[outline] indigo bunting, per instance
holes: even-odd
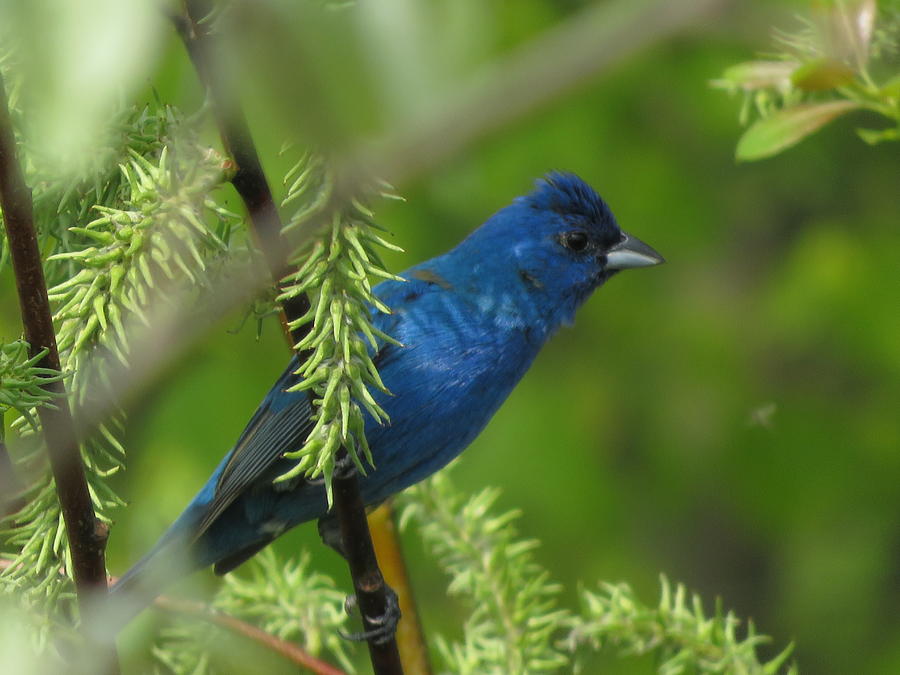
[[[365,504],[375,505],[445,466],[473,441],[527,370],[544,343],[561,325],[571,323],[578,308],[595,289],[620,270],[659,264],[664,259],[647,245],[620,230],[608,206],[590,186],[573,174],[553,173],[536,183],[536,188],[493,215],[451,251],[402,272],[403,281],[384,281],[373,291],[393,312],[387,315],[373,310],[372,323],[403,345],[384,343],[372,357],[391,395],[375,393],[376,400],[389,415],[390,422],[381,426],[368,417],[365,430],[376,467],[359,478]],[[146,557],[122,577],[115,589],[135,587],[151,561],[177,555],[186,559],[188,570],[213,565],[217,575],[231,571],[291,527],[327,515],[326,491],[320,481],[299,480],[289,485],[272,483],[293,465],[282,454],[300,448],[312,427],[308,393],[288,391],[298,380],[296,355],[262,402],[237,441],[190,504]]]

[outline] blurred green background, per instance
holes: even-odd
[[[789,26],[806,3],[759,2],[738,4],[630,57],[539,110],[497,131],[399,187],[407,202],[376,204],[378,219],[408,252],[387,259],[393,271],[443,252],[551,168],[577,172],[599,190],[625,227],[665,255],[666,266],[617,276],[584,307],[575,327],[562,330],[453,472],[465,491],[500,484],[504,508],[521,507],[520,531],[543,542],[536,556],[566,588],[565,599],[572,605],[580,582],[628,580],[648,604],[656,601],[660,572],[753,621],[779,648],[794,640],[802,673],[900,673],[900,308],[898,279],[900,155],[897,145],[865,146],[853,132],[866,116],[845,118],[775,159],[739,166],[733,159],[740,101],[708,86],[726,67],[769,48],[771,26]],[[313,137],[376,132],[428,103],[431,94],[568,17],[588,2],[521,0],[514,2],[386,2],[383,15],[361,2],[354,40],[334,45],[297,21],[276,22],[293,4],[272,2],[247,29],[235,59],[249,72],[268,63],[268,75],[243,82],[248,115],[274,185],[287,166],[276,150],[293,133],[291,111]],[[187,502],[231,444],[287,359],[277,322],[266,322],[260,340],[235,312],[179,362],[134,410],[127,444],[131,463],[118,485],[133,507],[122,512],[110,538],[109,568],[119,574],[150,546]],[[192,71],[177,40],[162,27],[136,98],[154,95],[191,111],[202,100]],[[410,563],[426,630],[454,634],[465,610],[448,602],[445,581],[409,536]],[[346,584],[344,567],[307,526],[276,543],[283,553],[309,544],[317,564]],[[609,659],[605,672],[652,672],[651,662]],[[4,311],[2,332],[12,338],[18,333],[15,312]],[[135,650],[145,636],[136,628],[124,638]],[[11,309],[13,285],[4,283],[2,305]],[[385,50],[391,31],[410,37]]]

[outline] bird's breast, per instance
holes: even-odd
[[[449,305],[427,315],[409,313],[400,317],[396,336],[403,345],[385,362],[380,374],[391,395],[380,394],[376,398],[390,417],[389,423],[380,426],[370,419],[366,432],[377,468],[366,480],[367,501],[376,500],[419,481],[445,465],[469,445],[485,426],[529,367],[540,346],[540,341],[532,340],[526,326],[497,320],[483,312]]]

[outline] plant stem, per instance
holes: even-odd
[[[107,588],[105,553],[108,528],[95,517],[68,401],[63,383],[59,380],[43,385],[55,398],[55,406],[39,406],[37,410],[45,440],[51,469],[65,525],[72,564],[72,571],[82,616],[86,616],[87,605],[95,595]],[[43,269],[34,225],[32,197],[17,159],[15,138],[9,112],[4,81],[0,74],[0,201],[17,288],[25,337],[32,355],[48,350],[38,366],[56,371],[61,369]],[[114,647],[110,646],[109,668],[117,671]]]
[[[268,649],[277,653],[293,663],[319,675],[346,675],[345,671],[314,657],[295,644],[266,632],[255,626],[230,615],[220,612],[202,603],[180,600],[165,596],[160,596],[154,602],[154,606],[165,611],[192,616],[225,628],[230,631],[244,636]]]
[[[245,204],[253,231],[258,239],[273,279],[276,283],[285,276],[286,257],[289,249],[282,235],[282,224],[242,110],[226,78],[221,76],[211,58],[211,38],[204,28],[196,23],[203,14],[203,3],[186,0],[184,15],[172,18],[201,80],[207,89],[224,145],[236,164],[236,171],[232,183]],[[369,617],[379,617],[386,613],[386,593],[384,581],[376,560],[357,478],[355,472],[347,477],[334,479],[335,509],[342,531],[348,563],[366,631],[377,627],[369,623]],[[393,636],[382,643],[369,639],[369,648],[375,673],[382,675],[402,673],[396,641]],[[310,307],[308,297],[300,295],[283,305],[283,326],[305,314]],[[308,326],[291,333],[292,344],[296,344],[308,330]]]
[[[291,661],[310,670],[318,675],[347,675],[344,671],[311,655],[294,643],[284,640],[238,618],[216,610],[202,603],[177,599],[166,596],[159,596],[154,601],[153,606],[160,610],[199,618],[245,636]],[[0,571],[9,568],[12,564],[10,560],[0,559]],[[114,583],[118,579],[110,576],[109,583]]]
[[[351,176],[362,167],[371,175],[377,175],[393,185],[398,186],[444,162],[485,137],[561,99],[570,92],[633,55],[688,27],[704,25],[717,12],[732,4],[734,0],[695,0],[691,2],[672,2],[668,0],[617,0],[613,2],[593,3],[489,65],[430,105],[429,112],[417,118],[407,119],[382,139],[346,159],[339,176],[346,172]]]
[[[42,266],[33,220],[31,192],[27,186],[16,158],[15,140],[11,125],[3,80],[0,75],[0,199],[16,281],[25,335],[32,356],[47,348],[47,354],[39,363],[40,367],[60,371],[60,364]],[[97,521],[90,498],[83,466],[73,429],[71,413],[62,382],[56,381],[45,384],[44,388],[55,395],[54,407],[42,406],[38,409],[69,539],[75,584],[81,599],[89,592],[106,585],[104,550],[106,538],[105,527]]]
[[[378,564],[358,483],[357,473],[354,469],[346,476],[334,475],[333,484],[334,506],[341,529],[344,554],[349,565],[364,628],[367,632],[379,629],[378,618],[386,616],[388,590]],[[369,639],[367,643],[374,672],[378,674],[403,673],[396,638],[392,635],[389,640]],[[349,462],[345,448],[340,448],[338,461]]]
[[[224,147],[235,163],[235,171],[231,181],[245,205],[256,241],[264,256],[273,280],[277,283],[285,276],[290,249],[282,234],[282,223],[262,167],[245,117],[228,79],[221,76],[211,57],[210,37],[203,27],[196,23],[197,17],[205,16],[205,3],[190,0],[185,3],[185,13],[171,18],[203,85],[207,90]],[[282,324],[287,334],[286,319],[302,316],[309,308],[309,302],[304,294],[283,302]],[[292,336],[295,344],[303,335]]]

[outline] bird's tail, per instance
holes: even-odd
[[[160,542],[148,553],[110,586],[110,594],[121,595],[136,595],[139,590],[141,595],[146,595],[149,603],[162,592],[168,584],[167,577],[172,578],[171,576],[164,574],[164,569],[169,566],[163,564],[163,559],[171,556],[171,554],[167,555],[169,547]]]
[[[115,625],[118,630],[147,607],[171,585],[200,566],[193,556],[194,542],[188,540],[187,532],[192,532],[191,524],[184,522],[196,515],[186,511],[169,529],[160,539],[153,548],[111,585],[109,603],[115,614]]]
[[[106,617],[107,625],[115,631],[120,630],[146,608],[176,579],[176,575],[167,573],[170,565],[164,564],[165,552],[154,549],[111,585],[107,604],[110,616]]]

